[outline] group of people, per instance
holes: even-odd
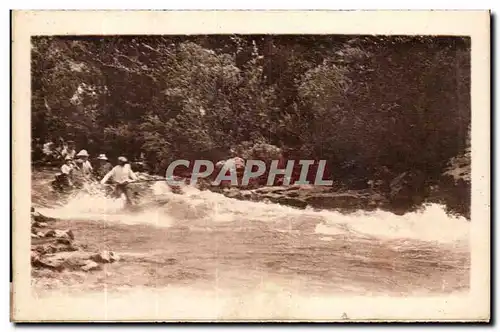
[[[37,138],[32,141],[32,158],[35,163],[50,164],[57,163],[64,159],[68,156],[74,159],[76,155],[75,142],[71,140],[66,141],[62,138],[59,138],[54,144],[54,141],[50,139],[43,144]]]
[[[126,157],[120,156],[117,160],[117,165],[113,166],[109,161],[105,154],[100,154],[97,158],[97,168],[93,167],[89,159],[90,156],[86,150],[82,150],[73,156],[67,153],[64,158],[64,163],[60,169],[60,173],[56,174],[56,178],[53,183],[53,186],[60,191],[73,188],[81,188],[86,183],[92,182],[97,180],[102,184],[112,184],[114,187],[113,195],[118,197],[124,194],[128,204],[132,204],[131,197],[128,185],[131,181],[137,180],[137,176],[133,171]]]
[[[89,155],[86,150],[82,150],[74,156],[67,154],[64,159],[64,164],[60,167],[61,173],[67,180],[67,184],[71,186],[75,185],[80,186],[84,182],[92,179],[98,176],[102,177],[112,169],[112,167],[104,153],[97,158],[99,165],[95,170],[89,159]]]

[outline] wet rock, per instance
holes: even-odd
[[[71,240],[67,238],[56,238],[55,241],[55,243],[68,246],[72,244],[72,240]]]
[[[83,251],[66,239],[56,239],[54,238],[52,242],[43,243],[32,247],[31,258],[32,267],[48,269],[55,271],[61,271],[68,270],[73,271],[78,270],[89,271],[101,269],[100,263],[110,263],[118,261],[120,259],[118,255],[111,251],[103,251],[97,254],[95,253]]]
[[[53,243],[58,239],[51,237],[45,237],[45,233],[43,232],[40,232],[36,233],[39,237],[40,238],[32,239],[31,243],[33,248],[37,246],[38,245],[49,243]]]
[[[35,254],[36,253],[32,253],[31,260],[31,265],[36,268],[45,268],[51,270],[60,272],[64,270],[65,269],[63,265],[61,264],[52,264],[52,262],[47,262],[42,260],[40,256]]]
[[[256,189],[255,190],[256,193],[261,194],[274,194],[283,192],[288,190],[291,188],[284,186],[270,186],[268,187],[264,187]]]
[[[227,197],[243,200],[259,201],[291,206],[302,209],[308,206],[319,209],[334,209],[339,210],[370,209],[385,208],[389,206],[389,200],[383,195],[370,189],[354,190],[342,192],[335,191],[335,189],[327,186],[316,186],[310,185],[300,185],[263,187],[252,190],[243,190],[240,188],[226,188],[222,190],[215,188],[210,190],[221,193]]]
[[[44,223],[53,221],[57,220],[54,218],[45,216],[34,210],[36,209],[32,208],[31,211],[31,216],[33,221],[38,222],[44,222]]]
[[[172,265],[177,263],[177,260],[173,258],[169,258],[165,260],[165,264]]]
[[[31,222],[32,226],[31,239],[31,265],[36,269],[42,271],[45,269],[60,272],[65,270],[76,271],[89,271],[102,269],[99,262],[105,262],[109,263],[119,260],[119,256],[112,252],[106,251],[96,254],[92,252],[83,251],[84,246],[78,246],[73,243],[75,237],[71,229],[63,230],[51,229],[44,232],[39,229],[49,227],[49,222],[55,219],[44,216],[38,213],[32,208]]]
[[[182,187],[178,186],[171,186],[172,193],[182,195],[183,193]]]
[[[299,198],[297,198],[289,197],[278,194],[273,193],[269,193],[265,195],[262,195],[262,198],[267,200],[273,203],[292,206],[300,208],[305,208],[308,204],[307,202]]]
[[[44,228],[48,227],[48,224],[45,222],[39,222],[35,221],[32,225],[32,227],[40,228]]]
[[[31,254],[31,263],[37,262],[38,261],[40,256],[39,253],[38,253],[34,251],[32,251]]]
[[[72,231],[70,230],[48,230],[44,235],[44,237],[50,237],[61,238],[65,239],[74,240],[74,235]]]
[[[78,251],[79,249],[78,247],[72,244],[72,243],[65,239],[55,239],[55,241],[43,244],[37,245],[33,247],[33,250],[39,253],[44,254],[54,253],[66,251]]]
[[[306,198],[305,201],[312,207],[331,209],[346,209],[357,208],[367,206],[369,201],[368,197],[359,194],[353,193],[325,193],[323,194],[317,194]]]
[[[226,197],[230,198],[239,199],[243,198],[242,193],[238,188],[228,188],[223,191],[223,192]]]
[[[84,252],[80,251],[66,252],[67,251],[51,254],[47,254],[42,257],[39,257],[38,261],[36,265],[37,266],[43,267],[58,271],[62,271],[66,269],[72,270],[76,270],[85,265],[88,264],[88,259],[89,261],[93,253]]]
[[[287,187],[288,192],[289,191],[294,191],[298,190],[305,191],[310,191],[314,190],[318,188],[311,184],[294,184]],[[321,187],[321,188],[326,190],[328,188],[324,187]]]
[[[88,272],[89,271],[96,270],[100,270],[101,268],[101,266],[97,263],[96,262],[91,260],[84,261],[85,265],[81,266],[81,270]]]
[[[288,192],[285,194],[289,197],[299,197],[300,195],[301,194],[297,191],[290,191],[292,192]]]
[[[241,190],[240,195],[242,198],[247,199],[251,199],[254,195],[254,193],[250,190]]]
[[[116,253],[114,252],[110,252],[111,254],[110,259],[111,257],[111,262],[116,262],[120,260],[120,256]]]
[[[96,262],[101,263],[111,263],[119,260],[119,256],[115,253],[111,251],[110,251],[105,250],[101,252],[92,256],[91,259]]]

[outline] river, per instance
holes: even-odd
[[[153,194],[144,203],[140,211],[124,212],[123,201],[106,198],[98,191],[78,194],[61,204],[52,203],[37,207],[42,214],[60,219],[59,226],[75,229],[75,236],[93,242],[97,249],[106,248],[116,251],[123,257],[122,261],[106,266],[104,271],[91,274],[62,273],[56,282],[53,274],[37,276],[38,294],[43,301],[66,294],[80,294],[81,300],[106,294],[106,302],[121,299],[148,298],[164,293],[156,305],[165,307],[174,298],[178,298],[178,310],[184,309],[174,317],[197,318],[220,316],[242,318],[258,314],[266,318],[270,313],[262,308],[281,308],[280,314],[274,313],[271,317],[290,317],[294,311],[309,310],[289,307],[294,303],[317,305],[326,297],[351,296],[454,296],[468,291],[470,266],[469,223],[466,219],[447,215],[441,205],[429,205],[419,211],[400,216],[385,211],[359,212],[348,214],[325,210],[301,209],[270,203],[235,200],[216,193],[185,186],[183,195],[174,194],[161,182],[153,185]],[[347,306],[355,311],[356,301],[340,304],[334,313],[340,315]],[[145,306],[158,314],[163,310],[149,303]],[[321,309],[310,315],[327,315]],[[120,313],[116,306],[107,314]]]

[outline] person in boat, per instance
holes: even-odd
[[[44,144],[43,145],[42,151],[44,156],[43,159],[44,163],[50,164],[54,164],[60,162],[60,156],[56,148],[55,143],[51,140],[50,140]]]
[[[63,191],[64,190],[73,188],[73,183],[72,178],[74,167],[73,163],[72,158],[66,156],[64,164],[63,164],[60,169],[61,172],[55,175],[55,179],[52,183],[53,188],[59,191]]]
[[[121,194],[125,195],[127,205],[132,205],[132,194],[128,184],[132,181],[138,180],[135,174],[132,170],[127,158],[120,156],[118,159],[118,164],[109,171],[101,180],[101,184],[105,184],[111,181],[115,186],[115,194],[118,198]]]
[[[71,179],[72,173],[74,168],[73,159],[69,156],[65,158],[65,162],[61,167],[61,172],[64,178],[65,178],[65,182],[68,187],[73,187],[73,185]]]
[[[97,158],[99,164],[96,170],[95,171],[95,175],[100,179],[102,178],[113,169],[112,165],[105,154],[100,154]]]
[[[82,188],[84,185],[89,179],[84,173],[83,169],[83,165],[84,161],[82,158],[77,158],[73,160],[73,167],[71,177],[73,182],[73,186],[77,188]]]
[[[88,152],[85,150],[81,150],[76,156],[81,162],[81,166],[79,165],[81,169],[82,174],[85,179],[89,179],[92,177],[93,169],[93,168],[89,160],[88,161],[89,156]]]
[[[74,141],[68,141],[63,144],[63,148],[61,153],[64,158],[69,157],[73,159],[75,158],[76,154],[75,146]]]

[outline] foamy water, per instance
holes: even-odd
[[[347,234],[385,239],[409,239],[447,243],[458,241],[468,241],[470,223],[464,217],[454,217],[446,214],[444,207],[436,204],[425,206],[421,211],[408,213],[402,216],[383,211],[360,211],[348,214],[325,210],[299,209],[272,203],[244,201],[228,198],[220,194],[207,191],[200,191],[193,187],[187,186],[183,188],[184,194],[180,195],[172,193],[166,184],[159,182],[152,187],[153,195],[146,200],[142,210],[137,212],[124,211],[124,199],[109,199],[97,190],[78,194],[68,200],[67,204],[58,207],[39,209],[44,214],[58,218],[81,220],[97,220],[127,224],[150,224],[160,227],[170,227],[179,224],[193,228],[206,227],[216,227],[221,224],[263,222],[278,230],[285,228],[293,223],[311,223],[315,225],[314,231],[318,234],[327,235],[322,239],[329,240],[329,236]]]
[[[463,318],[463,312],[473,313],[478,307],[470,308],[469,301],[463,299],[468,296],[467,265],[459,259],[463,256],[461,249],[456,252],[446,244],[468,241],[470,224],[466,219],[447,215],[443,207],[438,205],[429,205],[418,211],[399,216],[385,211],[360,211],[348,214],[325,210],[299,209],[272,203],[241,201],[208,191],[200,191],[193,187],[185,186],[182,195],[172,193],[167,185],[160,182],[153,185],[151,195],[141,200],[142,210],[135,212],[124,211],[124,199],[109,199],[101,191],[90,188],[70,198],[63,204],[49,208],[39,208],[40,213],[57,218],[124,224],[147,224],[156,227],[187,227],[207,242],[211,239],[200,232],[216,230],[220,227],[226,232],[255,225],[262,231],[293,232],[293,241],[301,242],[301,237],[311,245],[320,240],[328,256],[315,256],[316,251],[307,251],[308,256],[283,255],[279,250],[269,253],[263,242],[238,248],[238,255],[233,257],[233,248],[220,246],[221,255],[211,260],[197,252],[183,254],[193,260],[161,268],[187,272],[192,270],[192,263],[202,274],[187,285],[174,278],[165,280],[157,287],[151,288],[146,285],[149,279],[140,268],[135,272],[129,265],[132,261],[110,267],[109,271],[96,272],[113,279],[99,291],[85,287],[84,283],[101,282],[99,278],[70,285],[57,279],[46,279],[51,286],[48,290],[41,285],[30,300],[30,320],[120,320],[219,320],[259,320],[264,319],[287,320],[369,320],[374,318],[401,319]],[[248,265],[243,260],[248,251],[266,255],[266,262],[280,262],[276,267]],[[134,286],[119,286],[123,270],[133,274]],[[352,248],[339,252],[338,240]],[[411,250],[424,249],[418,257]],[[441,290],[447,294],[430,297]],[[419,241],[434,241],[431,245]],[[323,279],[317,273],[326,273]],[[297,252],[299,244],[291,252]],[[430,259],[435,265],[426,263]],[[83,281],[88,274],[82,274]]]

